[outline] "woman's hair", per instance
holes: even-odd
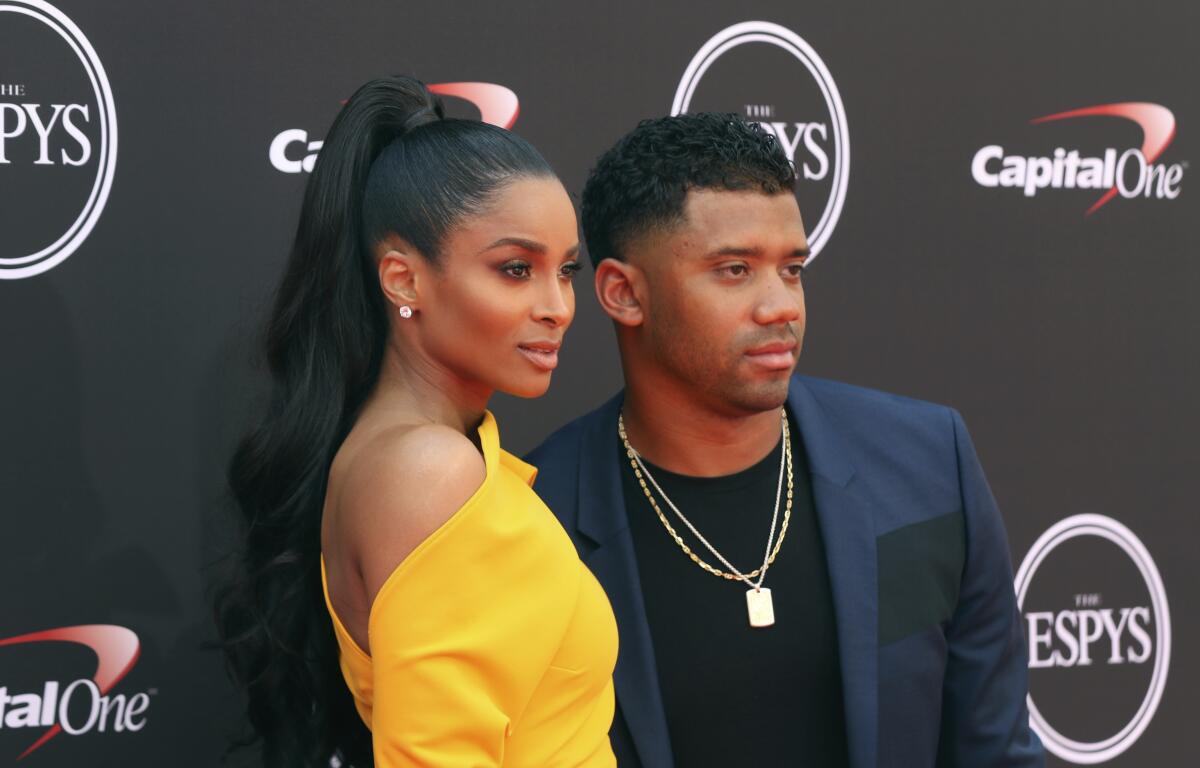
[[[370,735],[358,717],[339,669],[337,643],[324,602],[319,569],[321,515],[331,461],[378,378],[389,329],[388,308],[378,281],[374,245],[394,232],[436,264],[445,234],[466,216],[483,211],[503,186],[520,177],[554,176],[549,166],[533,147],[512,133],[477,121],[444,118],[441,102],[414,78],[392,77],[367,82],[348,100],[331,127],[305,190],[296,237],[266,330],[265,349],[271,382],[268,401],[255,428],[240,441],[227,472],[243,528],[232,576],[216,593],[217,624],[232,676],[246,692],[252,733],[240,746],[260,740],[264,765],[272,767],[327,766],[336,749],[359,768],[372,763]]]

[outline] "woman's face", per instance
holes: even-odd
[[[462,219],[446,234],[437,266],[425,270],[419,285],[419,312],[415,316],[421,349],[430,362],[470,387],[479,386],[529,398],[545,393],[558,360],[558,350],[576,309],[571,278],[580,267],[578,233],[574,208],[559,180],[552,178],[519,178],[500,189],[485,212]]]

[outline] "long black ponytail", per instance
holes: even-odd
[[[257,426],[240,441],[229,466],[229,483],[244,527],[231,578],[217,591],[216,618],[231,673],[248,697],[247,714],[253,733],[244,743],[260,740],[264,765],[274,768],[325,767],[337,749],[358,768],[372,764],[370,734],[358,717],[338,666],[338,649],[322,594],[319,569],[321,515],[330,463],[378,378],[389,331],[388,308],[379,285],[371,247],[390,231],[402,236],[427,258],[436,261],[446,231],[464,216],[484,209],[499,187],[517,177],[553,175],[534,148],[514,134],[477,121],[445,119],[441,102],[416,79],[394,76],[367,82],[347,101],[331,127],[307,185],[295,240],[267,327],[265,350],[272,389]]]

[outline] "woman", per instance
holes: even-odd
[[[556,520],[530,489],[535,470],[500,449],[496,425],[485,405],[495,389],[530,398],[545,392],[575,306],[570,278],[579,267],[576,216],[562,185],[536,150],[513,134],[481,122],[443,118],[440,103],[415,79],[391,78],[368,82],[347,102],[329,132],[306,191],[296,240],[268,330],[267,351],[274,387],[261,424],[239,447],[231,466],[231,485],[247,524],[242,572],[221,599],[219,616],[233,673],[249,694],[249,715],[270,766],[325,766],[336,748],[357,766],[454,765],[614,766],[607,735],[612,716],[616,629],[609,603]]]

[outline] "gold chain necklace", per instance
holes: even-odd
[[[743,574],[713,547],[669,498],[655,480],[639,454],[630,444],[623,422],[623,413],[618,415],[618,432],[635,475],[644,494],[670,536],[691,560],[710,574],[729,580],[741,580],[752,587],[747,593],[747,604],[751,626],[769,626],[775,622],[770,590],[761,587],[768,569],[778,554],[789,524],[793,498],[793,475],[790,433],[786,412],[781,408],[783,440],[780,475],[776,502],[763,565],[748,574]],[[706,548],[733,573],[726,572],[714,567],[699,557],[683,540],[662,511],[647,483],[647,479],[671,509]],[[787,481],[786,508],[778,540],[773,540],[778,517],[780,496],[785,475]]]

